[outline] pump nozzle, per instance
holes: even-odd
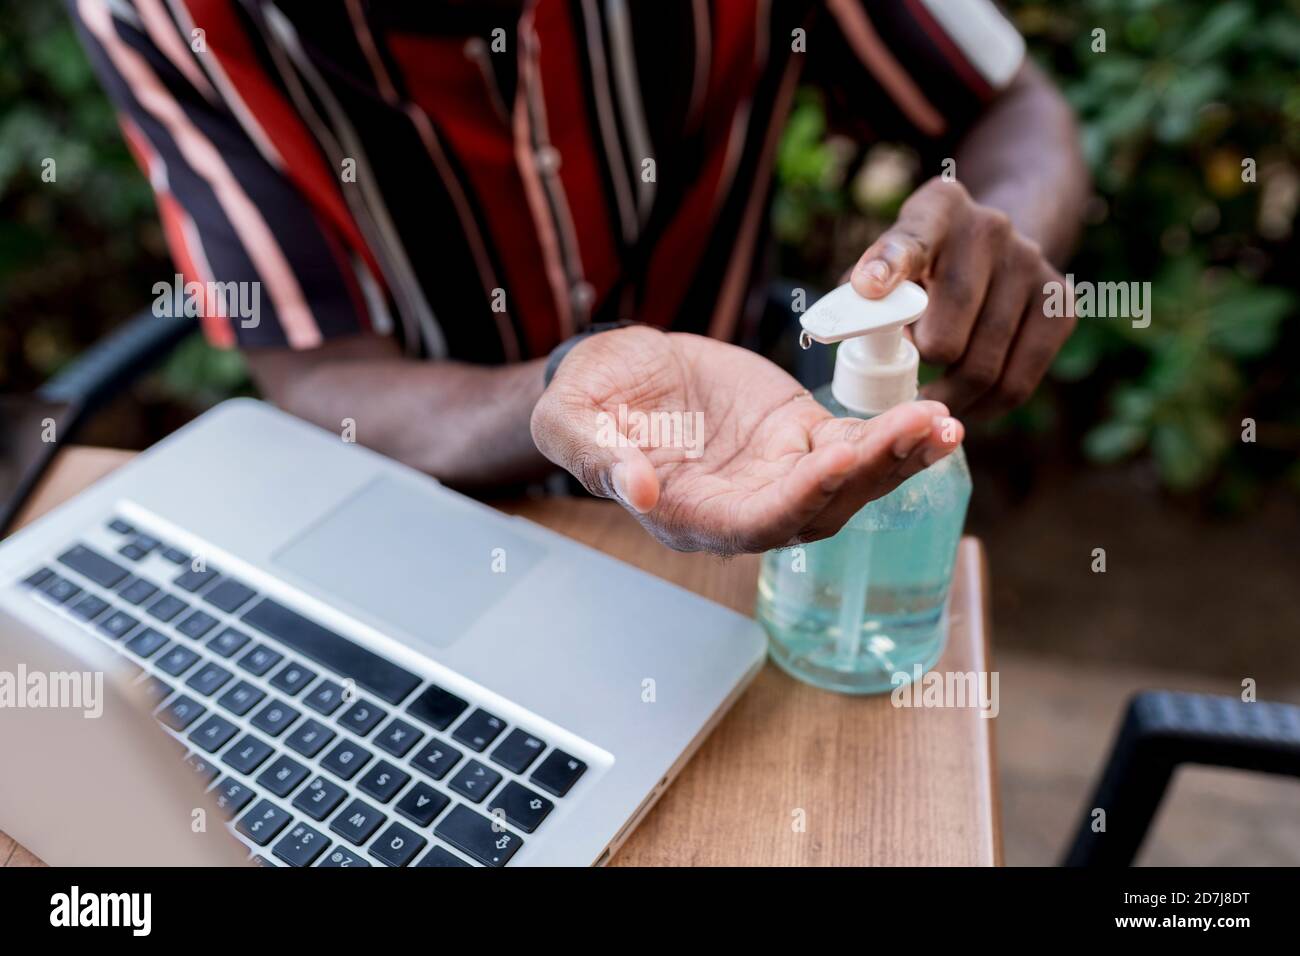
[[[813,340],[823,344],[844,343],[837,352],[832,392],[837,401],[852,411],[862,414],[877,414],[890,406],[915,399],[919,358],[914,346],[903,337],[903,328],[920,317],[928,303],[928,297],[921,287],[910,281],[905,281],[881,299],[866,299],[846,283],[818,300],[801,318],[802,332],[799,340],[806,349]]]

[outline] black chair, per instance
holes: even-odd
[[[196,319],[181,314],[160,317],[143,310],[74,360],[30,396],[0,396],[0,487],[6,489],[4,500],[0,501],[0,535],[4,534],[62,444],[72,439],[85,420],[128,384],[154,366],[181,341],[197,329]]]
[[[1176,769],[1185,763],[1300,776],[1300,706],[1261,702],[1246,702],[1236,698],[1160,691],[1139,693],[1132,699],[1108,761],[1074,839],[1063,860],[1064,867],[1131,865],[1142,843]],[[1094,830],[1094,816],[1097,809],[1104,810],[1104,829]]]

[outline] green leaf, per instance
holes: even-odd
[[[1089,459],[1102,463],[1111,463],[1131,455],[1143,446],[1147,439],[1147,429],[1139,425],[1121,421],[1109,421],[1093,428],[1085,435],[1082,448]]]

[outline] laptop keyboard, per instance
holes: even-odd
[[[430,682],[212,567],[191,566],[191,556],[115,518],[106,524],[117,544],[112,556],[79,542],[23,579],[22,584],[112,644],[141,671],[137,679],[156,706],[155,717],[188,747],[185,763],[209,788],[258,863],[275,866],[505,866],[540,827],[588,769],[586,763],[448,690]]]

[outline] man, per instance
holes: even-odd
[[[1073,240],[1087,186],[1069,108],[1024,57],[1024,43],[989,0],[730,0],[487,0],[411,3],[238,0],[68,0],[90,55],[120,113],[125,136],[154,187],[173,256],[187,280],[261,283],[257,321],[204,317],[214,343],[242,348],[262,393],[289,411],[334,430],[350,418],[360,441],[455,485],[480,486],[535,477],[551,459],[595,494],[619,499],[660,539],[677,548],[748,552],[831,535],[860,507],[956,447],[962,435],[952,413],[997,413],[1028,397],[1071,330],[1070,321],[1043,315],[1043,288]],[[906,277],[926,285],[931,305],[913,332],[923,358],[948,367],[922,400],[864,422],[832,419],[795,380],[762,357],[731,343],[745,338],[745,302],[754,284],[776,143],[797,82],[821,84],[833,112],[865,139],[907,140],[955,175],[932,177],[904,204],[897,223],[866,250],[850,275],[859,293],[880,297]],[[704,413],[703,455],[597,440],[597,415],[620,408]],[[553,381],[547,384],[547,357],[559,346]],[[597,332],[622,319],[639,325]]]

